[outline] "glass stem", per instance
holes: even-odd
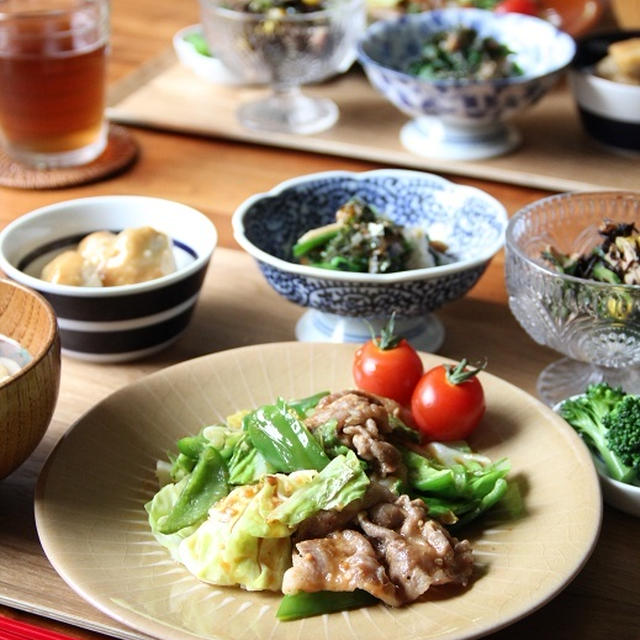
[[[301,94],[299,87],[295,86],[288,85],[282,84],[275,84],[273,87],[273,94],[276,99],[282,103],[294,103]]]

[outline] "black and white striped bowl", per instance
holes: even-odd
[[[628,31],[617,30],[608,32],[600,32],[587,36],[579,41],[577,51],[570,70],[569,79],[583,127],[587,134],[600,143],[611,149],[633,154],[640,152],[640,86],[622,83],[600,77],[594,73],[596,63],[607,55],[608,48],[612,43],[627,39],[640,37],[640,30]]]
[[[66,201],[43,207],[20,217],[3,229],[0,235],[0,268],[12,279],[40,292],[52,305],[58,318],[63,354],[97,362],[115,362],[137,359],[159,351],[174,341],[188,325],[213,251],[217,243],[217,232],[213,224],[200,212],[186,205],[158,198],[139,196],[113,196],[109,195]],[[103,230],[118,231],[147,225],[165,233],[171,238],[178,268],[174,273],[149,281],[130,285],[107,287],[78,287],[45,282],[38,277],[42,266],[55,255],[93,231]]]

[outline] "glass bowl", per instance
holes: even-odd
[[[506,280],[510,308],[517,320],[534,340],[567,356],[544,368],[538,379],[537,389],[541,399],[551,406],[569,397],[583,392],[588,384],[603,381],[622,387],[629,392],[640,393],[640,286],[611,284],[578,278],[556,272],[540,255],[550,245],[563,253],[586,252],[603,241],[597,230],[603,221],[637,223],[640,219],[640,195],[632,192],[594,192],[561,194],[540,200],[518,211],[509,222],[506,234]]]
[[[316,133],[332,126],[338,118],[338,108],[332,100],[307,97],[301,93],[299,87],[312,82],[318,82],[349,68],[355,58],[355,44],[365,28],[365,0],[330,0],[321,10],[304,13],[284,13],[275,17],[270,13],[254,13],[243,10],[246,3],[239,0],[200,0],[201,16],[205,37],[213,54],[219,58],[226,67],[249,83],[266,78],[272,90],[271,95],[240,105],[237,116],[242,125],[251,129],[302,134]]]

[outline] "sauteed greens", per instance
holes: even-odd
[[[335,222],[308,231],[299,238],[292,249],[293,257],[303,264],[327,269],[382,274],[417,268],[435,266],[452,262],[454,258],[445,252],[447,248],[443,243],[431,241],[423,229],[406,227],[396,223],[359,198],[353,198],[337,209]]]
[[[430,36],[423,46],[420,57],[410,62],[406,70],[410,74],[426,80],[454,80],[484,81],[522,75],[524,70],[512,59],[513,50],[491,37],[481,37],[474,28],[459,27],[454,29],[439,32]]]
[[[493,461],[470,450],[466,443],[433,443],[420,449],[418,434],[402,422],[396,402],[361,391],[347,391],[331,394],[324,392],[288,403],[284,399],[230,416],[224,423],[205,427],[199,434],[178,440],[176,455],[157,465],[161,488],[146,506],[151,530],[159,542],[198,579],[217,585],[240,586],[248,590],[272,590],[286,593],[277,617],[287,620],[380,602],[396,607],[413,601],[431,586],[450,583],[467,584],[473,565],[469,542],[455,538],[445,527],[461,527],[495,505],[507,492],[508,460]],[[411,563],[411,576],[397,574],[398,561]]]

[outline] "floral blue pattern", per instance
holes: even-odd
[[[575,52],[575,44],[572,38],[544,20],[515,13],[499,15],[488,11],[469,9],[445,9],[405,16],[395,20],[383,21],[372,24],[360,44],[358,56],[372,85],[398,108],[412,117],[437,116],[480,124],[504,120],[537,101],[548,90],[562,70],[568,66]],[[490,36],[507,45],[515,52],[516,60],[524,71],[524,75],[485,82],[472,82],[459,80],[443,81],[426,81],[405,73],[408,63],[418,57],[423,43],[431,34],[461,25],[474,28],[483,36]]]
[[[453,184],[437,176],[416,171],[382,170],[363,173],[331,172],[306,176],[290,181],[266,194],[255,196],[241,206],[234,215],[235,239],[256,258],[265,278],[276,291],[294,303],[326,312],[353,317],[374,317],[389,314],[392,309],[405,318],[424,314],[462,296],[473,286],[485,269],[490,258],[502,245],[507,219],[505,210],[497,201],[478,190]],[[460,261],[446,266],[420,269],[382,276],[371,274],[355,274],[302,266],[294,262],[290,248],[305,231],[335,221],[335,211],[350,198],[358,196],[398,223],[407,226],[421,226],[446,241],[450,250]]]

